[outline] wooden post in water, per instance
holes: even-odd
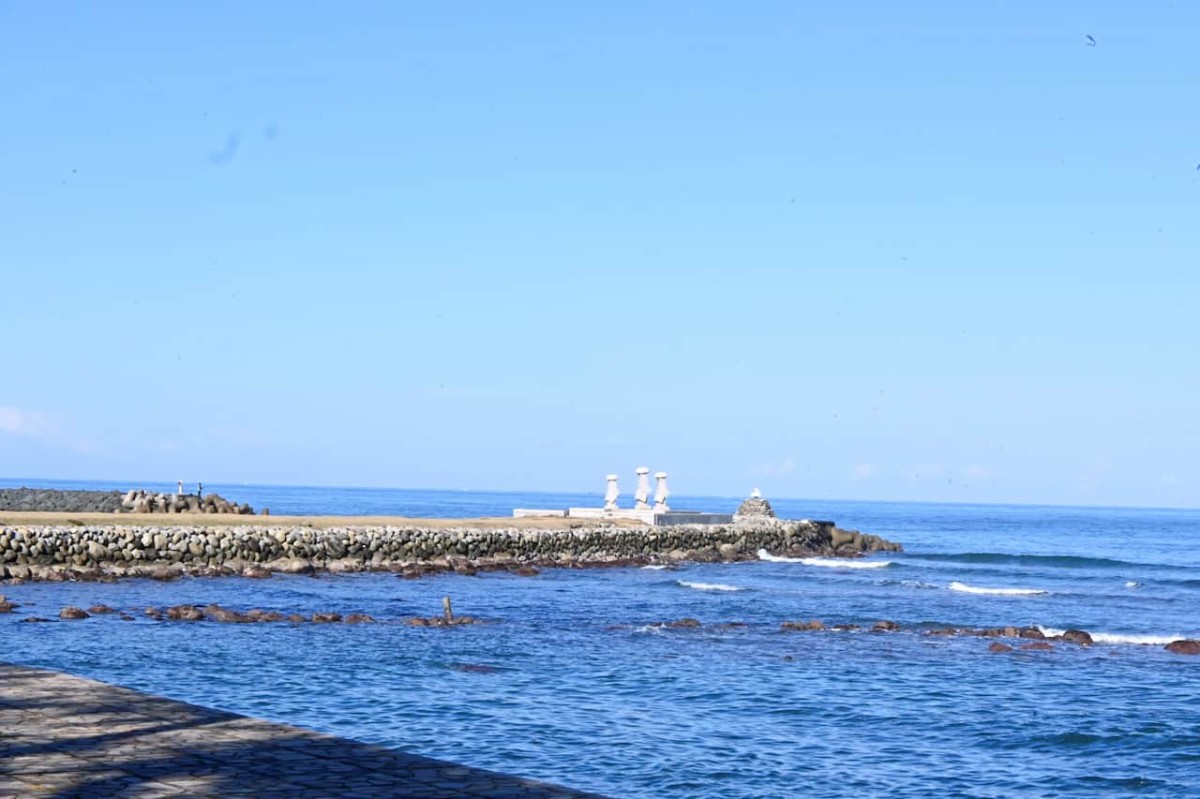
[[[447,624],[453,624],[454,618],[451,604],[451,600],[449,596],[445,596],[442,601],[444,610],[444,619]]]

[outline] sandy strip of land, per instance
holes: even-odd
[[[86,526],[163,527],[266,526],[273,527],[305,526],[322,529],[348,527],[391,527],[433,529],[465,528],[474,529],[582,529],[598,527],[639,527],[643,525],[633,520],[593,520],[559,517],[501,517],[420,519],[395,516],[303,516],[211,514],[138,514],[0,511],[0,526]]]

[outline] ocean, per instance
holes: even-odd
[[[1162,645],[1178,637],[1200,638],[1200,511],[790,500],[770,498],[781,517],[825,519],[902,542],[906,550],[851,561],[787,560],[766,552],[756,562],[648,568],[546,570],[534,577],[488,574],[406,580],[387,574],[96,583],[33,583],[0,587],[22,609],[0,617],[0,659],[66,671],[196,703],[619,797],[815,797],[1200,796],[1200,658],[1167,653]],[[393,514],[430,517],[508,515],[512,508],[600,504],[600,495],[213,485],[208,490],[282,514]],[[145,606],[213,602],[237,609],[367,612],[381,623],[364,625],[158,623],[139,614]],[[1052,651],[989,652],[992,639],[923,634],[945,626],[1036,625],[1051,633],[1071,627],[1090,631],[1093,647],[1056,643]],[[17,624],[28,613],[55,618],[61,606],[101,603],[135,612],[134,623],[106,615],[75,622]],[[442,596],[452,596],[456,612],[482,617],[486,624],[446,629],[406,626],[404,617],[440,614]],[[674,507],[729,513],[738,498],[672,497]],[[857,631],[788,632],[781,622],[813,619],[862,627]],[[125,488],[128,484],[37,482],[42,488]],[[900,632],[870,632],[879,619],[898,622]],[[698,619],[700,627],[667,627],[665,621]]]

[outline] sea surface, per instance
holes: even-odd
[[[0,619],[0,659],[75,673],[187,701],[620,797],[1009,797],[1200,796],[1200,659],[1163,651],[1172,638],[1200,637],[1200,511],[786,500],[771,499],[781,517],[825,519],[900,541],[906,550],[854,561],[780,560],[776,552],[750,563],[685,565],[675,569],[548,570],[533,578],[496,574],[405,580],[386,574],[1,586],[23,608]],[[507,515],[513,508],[600,504],[599,495],[345,489],[212,485],[208,489],[277,513],[380,514],[437,517]],[[221,625],[94,617],[85,621],[19,624],[25,614],[56,618],[60,607],[100,602],[132,611],[152,605],[215,602],[236,609],[365,611],[381,621],[373,625]],[[1052,651],[988,652],[989,638],[924,636],[920,630],[941,626],[1040,625],[1048,631],[1083,628],[1098,641],[1091,648],[1060,644]],[[812,619],[865,626],[884,619],[901,623],[904,632],[784,632],[780,622]],[[484,625],[446,629],[407,627],[404,617],[438,614],[448,594],[457,612],[486,618]],[[737,498],[676,497],[674,507],[729,512]],[[36,482],[41,487],[126,488],[126,484]],[[674,630],[660,624],[689,616],[704,626]]]

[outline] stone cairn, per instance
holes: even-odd
[[[752,492],[750,497],[743,501],[735,513],[735,517],[764,517],[775,518],[776,515],[768,501],[763,498],[759,489],[755,488]]]
[[[255,510],[249,505],[228,501],[219,495],[149,493],[144,490],[131,490],[122,497],[122,507],[126,512],[141,513],[196,513],[253,515]]]

